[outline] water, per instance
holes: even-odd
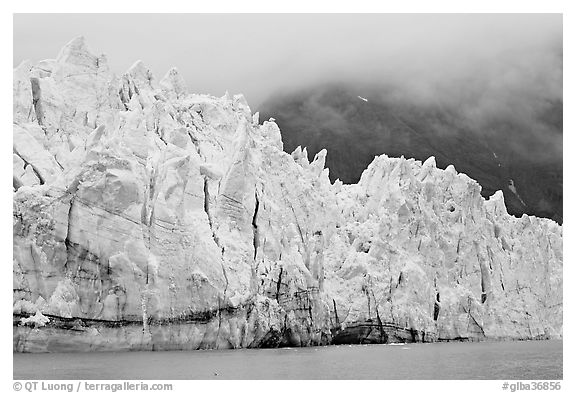
[[[364,345],[274,349],[146,352],[67,353],[49,354],[14,354],[14,379],[123,379],[138,380],[161,379],[175,380],[182,379],[509,379],[562,379],[562,341],[530,341],[520,342],[407,344],[403,345]]]

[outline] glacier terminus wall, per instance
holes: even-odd
[[[426,342],[452,340],[546,339],[562,337],[562,228],[552,220],[528,216],[516,218],[507,214],[501,191],[485,201],[478,183],[453,167],[437,169],[433,156],[425,161],[377,156],[364,172],[358,184],[330,183],[323,150],[310,162],[305,148],[285,154],[279,129],[273,120],[261,123],[241,95],[217,97],[190,93],[175,68],[158,81],[142,62],[136,62],[123,76],[113,75],[104,56],[92,55],[81,37],[67,44],[56,58],[33,64],[26,61],[14,69],[13,168],[13,350],[22,352],[234,348],[323,345],[345,343]]]

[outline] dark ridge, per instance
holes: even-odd
[[[365,169],[375,156],[385,154],[394,157],[403,156],[423,161],[432,155],[436,157],[437,166],[443,169],[452,164],[456,169],[481,183],[483,197],[487,198],[499,190],[503,191],[508,212],[519,217],[524,214],[550,218],[562,224],[563,196],[562,135],[563,101],[539,102],[538,109],[527,118],[504,114],[479,119],[469,120],[459,106],[402,97],[393,89],[370,87],[364,88],[333,84],[329,84],[271,97],[259,107],[262,121],[274,117],[281,130],[285,151],[290,153],[298,146],[307,147],[310,158],[325,148],[328,152],[326,163],[332,182],[338,178],[345,183],[356,183]],[[518,196],[510,189],[510,179],[513,179]],[[367,102],[357,96],[366,97]]]

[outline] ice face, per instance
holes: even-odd
[[[507,215],[501,191],[487,201],[481,197],[478,183],[453,168],[437,169],[433,156],[423,163],[408,158],[376,157],[364,172],[358,184],[330,183],[323,150],[310,163],[305,147],[290,154],[283,152],[280,130],[273,120],[259,125],[242,95],[215,97],[190,93],[174,68],[159,83],[140,61],[118,78],[107,68],[104,56],[91,55],[83,40],[75,39],[56,58],[37,65],[25,63],[14,70],[14,318],[25,320],[16,330],[15,351],[55,350],[69,339],[71,317],[83,332],[76,341],[77,348],[183,349],[255,347],[360,342],[425,341],[429,340],[562,337],[562,229],[551,220],[525,216],[520,219]]]

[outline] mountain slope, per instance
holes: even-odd
[[[424,160],[434,155],[440,168],[445,168],[450,163],[482,184],[482,196],[488,197],[498,190],[503,191],[508,212],[517,216],[527,214],[550,218],[562,223],[562,102],[546,102],[528,118],[519,119],[509,113],[472,120],[464,113],[465,109],[449,104],[431,101],[424,102],[416,97],[400,96],[395,89],[369,87],[363,88],[335,84],[315,87],[273,97],[262,105],[260,111],[262,119],[275,118],[281,129],[285,148],[288,152],[299,146],[305,146],[312,156],[325,147],[328,152],[327,164],[332,181],[339,178],[346,183],[357,183],[363,170],[376,155],[403,156]]]

